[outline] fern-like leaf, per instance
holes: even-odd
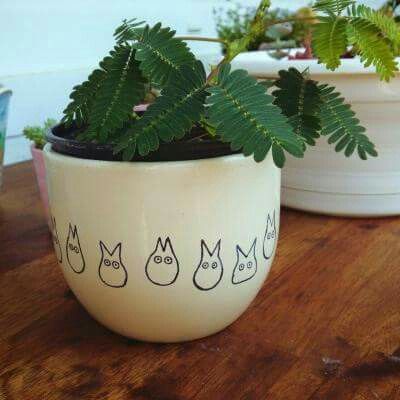
[[[142,156],[146,155],[150,152],[158,149],[160,140],[167,142],[181,138],[191,129],[194,123],[199,121],[204,111],[206,77],[203,65],[198,61],[192,66],[181,67],[180,71],[172,75],[170,83],[166,88],[162,90],[161,95],[149,107],[141,119],[138,120],[131,130],[123,137],[114,150],[116,152],[123,151],[123,158],[127,160],[131,159],[136,151]]]
[[[263,160],[272,148],[273,159],[278,167],[282,167],[285,161],[283,149],[298,157],[303,157],[303,141],[295,135],[285,116],[282,115],[279,108],[271,103],[274,98],[266,93],[265,88],[260,84],[244,70],[236,70],[231,72],[230,64],[225,64],[220,69],[215,86],[208,89],[211,94],[207,99],[208,108],[208,117],[212,125],[216,127],[216,134],[225,142],[229,142],[233,150],[241,149],[246,156],[253,154],[255,160],[259,162]]]
[[[391,48],[391,43],[387,38],[383,38],[379,29],[371,22],[363,18],[356,17],[351,19],[348,25],[348,38],[350,43],[354,45],[358,52],[362,61],[366,67],[374,65],[381,79],[388,81],[395,76],[395,72],[398,71],[397,64]]]
[[[377,153],[373,144],[364,133],[366,129],[360,125],[360,121],[355,117],[355,113],[351,109],[349,105],[345,103],[344,99],[340,97],[340,93],[335,92],[335,88],[325,84],[318,85],[322,102],[320,106],[320,112],[319,116],[322,128],[321,134],[329,137],[327,142],[331,144],[336,143],[335,150],[338,152],[343,151],[348,158],[356,148],[361,159],[367,159],[367,154],[376,157]]]
[[[318,58],[320,62],[326,64],[327,69],[334,70],[341,64],[341,56],[346,52],[347,44],[347,35],[346,31],[347,25],[347,21],[345,18],[332,16],[318,18],[320,22],[315,25],[313,29],[313,51]]]
[[[172,73],[176,72],[186,65],[193,65],[195,62],[195,57],[190,51],[186,43],[174,37],[175,32],[169,28],[163,28],[159,22],[153,27],[146,26],[142,27],[141,24],[134,21],[126,21],[116,30],[115,35],[118,42],[134,41],[133,45],[136,49],[135,57],[140,63],[140,67],[147,78],[152,82],[163,87],[168,83]]]
[[[303,74],[294,68],[290,68],[288,71],[284,70],[279,71],[280,78],[274,84],[279,88],[272,93],[275,98],[274,104],[281,108],[282,113],[288,117],[295,133],[301,137],[309,145],[315,145],[315,139],[319,138],[321,129],[319,117],[321,98],[319,89],[316,82],[308,78]]]
[[[367,6],[360,4],[362,5],[355,6],[354,4],[350,11],[350,16],[366,20],[370,23],[374,25],[376,29],[380,32],[381,36],[387,38],[391,43],[395,54],[398,54],[400,46],[400,28],[395,19],[387,15],[380,11],[376,11]]]
[[[141,101],[144,96],[145,82],[134,55],[136,50],[131,46],[127,45],[119,45],[110,53],[110,57],[105,60],[101,65],[106,74],[98,90],[92,106],[88,121],[89,125],[88,130],[79,138],[89,140],[96,139],[104,143],[115,131],[122,127],[132,114],[133,107]]]
[[[78,127],[87,123],[90,110],[96,93],[107,73],[102,69],[95,69],[89,76],[87,80],[81,84],[74,87],[70,96],[71,101],[63,112],[64,116],[62,120],[68,127],[75,121]],[[101,62],[105,63],[105,59]]]
[[[128,20],[124,19],[121,25],[117,27],[114,33],[114,37],[117,43],[121,44],[128,41],[137,40],[140,36],[141,32],[144,28],[145,21],[139,21],[135,18]]]
[[[313,7],[315,11],[323,12],[330,15],[338,15],[344,10],[355,3],[355,1],[353,0],[318,0]]]

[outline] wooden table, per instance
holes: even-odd
[[[400,398],[400,224],[399,218],[375,219],[354,219],[332,218],[283,210],[278,252],[270,275],[258,296],[249,309],[237,322],[221,333],[205,339],[183,344],[160,345],[135,342],[112,333],[95,322],[78,303],[64,281],[56,262],[34,179],[31,162],[6,168],[4,185],[0,195],[0,399],[36,400],[49,399],[142,399],[165,400],[200,399],[343,400],[395,400]]]

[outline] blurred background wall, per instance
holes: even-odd
[[[213,8],[226,7],[226,1],[220,0],[71,0],[0,0],[0,83],[11,89],[13,93],[9,117],[5,156],[5,163],[11,163],[30,158],[29,144],[22,136],[22,128],[27,125],[40,124],[48,117],[59,119],[68,99],[68,95],[72,87],[86,78],[89,72],[110,49],[113,45],[112,33],[122,19],[136,17],[152,23],[160,21],[176,29],[179,34],[193,34],[205,36],[215,36],[215,26],[212,12]],[[220,52],[219,45],[190,42],[192,48],[200,58],[215,57]],[[274,0],[273,5],[282,8],[295,9],[310,3],[306,0]],[[237,1],[247,6],[258,5],[258,0]],[[376,6],[381,5],[383,1],[364,0],[363,3]]]

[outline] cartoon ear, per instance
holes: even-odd
[[[253,250],[254,257],[256,254],[256,244],[257,238],[255,238],[252,244],[248,254],[250,254]]]
[[[215,254],[213,253],[217,253],[218,257],[220,255],[221,243],[221,239],[219,239],[216,244],[215,248],[214,248],[212,253]]]
[[[169,237],[167,237],[164,244],[163,249],[165,252],[168,247],[169,252],[172,252],[172,247],[171,242]]]
[[[236,251],[238,259],[240,256],[240,254],[244,257],[246,257],[245,253],[243,251],[238,244],[237,246],[236,244]]]
[[[271,218],[271,214],[269,213],[268,212],[267,221],[267,230],[268,228],[268,227],[273,225],[273,222]]]
[[[155,251],[158,251],[161,246],[161,249],[163,249],[163,246],[161,238],[159,237],[157,241]]]
[[[72,229],[72,224],[70,223],[69,225],[70,229],[70,233],[71,233],[73,238],[75,239],[77,236],[77,227],[75,224],[73,228]]]
[[[104,243],[100,240],[99,243],[101,252],[104,256],[104,252],[106,251],[108,252],[106,247]]]
[[[205,251],[209,254],[208,248],[204,240],[202,238],[201,241],[201,257],[203,260],[204,253]]]
[[[207,252],[210,257],[212,257],[216,252],[219,257],[221,243],[221,239],[219,239],[212,251],[210,251],[205,241],[202,238],[201,243],[201,256],[203,256],[205,250]]]
[[[120,241],[120,244],[119,242],[115,248],[114,247],[113,254],[117,251],[117,253],[120,259],[121,257],[122,244]]]

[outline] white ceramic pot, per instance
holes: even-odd
[[[233,155],[193,161],[161,162],[120,162],[88,160],[57,154],[48,143],[44,150],[51,212],[55,222],[55,246],[65,278],[77,298],[93,317],[112,330],[126,336],[148,341],[169,342],[190,340],[218,332],[233,322],[245,311],[260,289],[269,271],[274,255],[279,225],[280,189],[280,170],[275,167],[271,157],[259,164],[241,155]]]
[[[315,148],[309,148],[303,160],[289,157],[282,175],[282,205],[309,211],[352,216],[376,216],[400,214],[400,84],[399,75],[389,83],[379,81],[372,67],[365,69],[358,59],[344,59],[340,68],[334,72],[328,71],[315,60],[273,60],[264,52],[242,53],[234,62],[234,67],[247,69],[250,74],[259,77],[276,77],[278,70],[294,67],[301,71],[308,68],[313,79],[335,86],[352,106],[370,138],[376,144],[379,157],[362,161],[356,155],[347,159],[343,154],[334,152],[334,146],[328,144],[325,138],[321,138]]]

